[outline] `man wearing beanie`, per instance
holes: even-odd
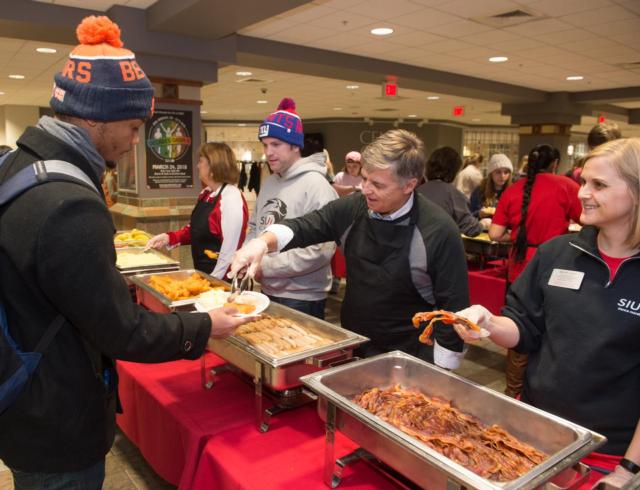
[[[422,141],[413,133],[397,129],[386,132],[366,147],[362,153],[362,190],[330,202],[318,210],[297,218],[270,225],[260,236],[247,242],[236,253],[230,269],[230,275],[246,273],[251,277],[267,252],[283,255],[315,243],[334,241],[340,245],[346,260],[347,280],[341,311],[341,326],[366,336],[371,340],[357,349],[356,355],[366,357],[397,349],[454,370],[462,358],[463,342],[450,326],[436,325],[434,336],[435,341],[419,342],[420,330],[412,325],[412,319],[416,313],[442,309],[454,312],[468,305],[468,282],[465,255],[457,226],[443,210],[415,190],[423,175],[426,160]]]
[[[259,138],[262,142],[267,161],[272,173],[261,186],[249,224],[248,238],[254,238],[265,230],[267,226],[277,223],[285,219],[295,218],[320,208],[338,197],[326,178],[326,156],[321,151],[301,159],[301,150],[305,144],[302,122],[296,111],[293,100],[284,98],[276,111],[266,118],[259,129]],[[289,251],[282,254],[263,257],[256,279],[260,280],[262,291],[274,301],[324,320],[325,301],[332,282],[330,263],[335,250],[335,244],[330,242]]]
[[[55,78],[51,104],[56,117],[43,117],[19,138],[17,151],[10,155],[0,169],[0,184],[37,161],[58,160],[69,163],[78,181],[50,181],[29,189],[0,209],[0,289],[10,334],[22,351],[33,351],[46,332],[54,332],[40,362],[16,400],[0,414],[0,458],[12,471],[16,490],[38,488],[101,488],[104,479],[105,457],[114,440],[117,381],[114,360],[119,358],[140,362],[159,362],[200,357],[210,336],[226,336],[245,321],[231,316],[232,310],[195,314],[174,313],[165,315],[149,312],[131,301],[128,288],[115,266],[114,227],[99,184],[108,162],[114,162],[138,143],[143,123],[153,112],[153,88],[131,52],[122,47],[119,28],[106,17],[85,18],[76,31],[80,42]]]

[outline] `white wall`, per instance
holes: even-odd
[[[0,106],[0,145],[5,144],[6,144],[5,127],[5,125],[4,106]]]
[[[35,125],[39,118],[39,108],[35,106],[4,105],[4,110],[3,127],[5,144],[15,148],[17,140],[28,126]],[[3,135],[0,132],[0,137]]]

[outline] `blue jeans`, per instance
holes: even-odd
[[[318,300],[315,301],[299,300],[288,298],[268,296],[272,302],[278,303],[296,310],[311,315],[324,321],[325,315],[325,311],[326,299]]]
[[[11,469],[14,481],[15,490],[101,490],[105,476],[105,460],[103,459],[96,464],[86,469],[74,472],[56,473],[41,473],[27,472]]]

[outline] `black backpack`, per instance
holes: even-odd
[[[66,320],[62,315],[58,315],[47,328],[45,332],[32,352],[23,352],[9,333],[6,313],[0,297],[0,415],[13,403],[24,388],[30,376],[38,366],[43,353]],[[6,205],[30,188],[50,182],[59,181],[68,181],[89,187],[100,194],[88,176],[77,167],[67,162],[56,160],[40,160],[18,172],[6,181],[0,185],[0,207]],[[13,151],[0,157],[1,166]]]

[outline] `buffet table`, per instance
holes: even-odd
[[[324,460],[324,427],[313,404],[274,416],[267,434],[256,431],[254,388],[230,372],[221,373],[211,391],[201,387],[200,361],[180,361],[151,365],[119,361],[117,366],[120,377],[120,395],[124,412],[116,418],[120,428],[139,449],[147,461],[162,478],[182,489],[260,488],[265,490],[292,488],[327,489],[322,480]],[[365,463],[359,462],[345,470],[341,488],[393,489],[397,487]],[[336,440],[337,455],[350,453],[356,446],[339,434]],[[207,354],[207,366],[220,365],[224,361],[212,354]]]

